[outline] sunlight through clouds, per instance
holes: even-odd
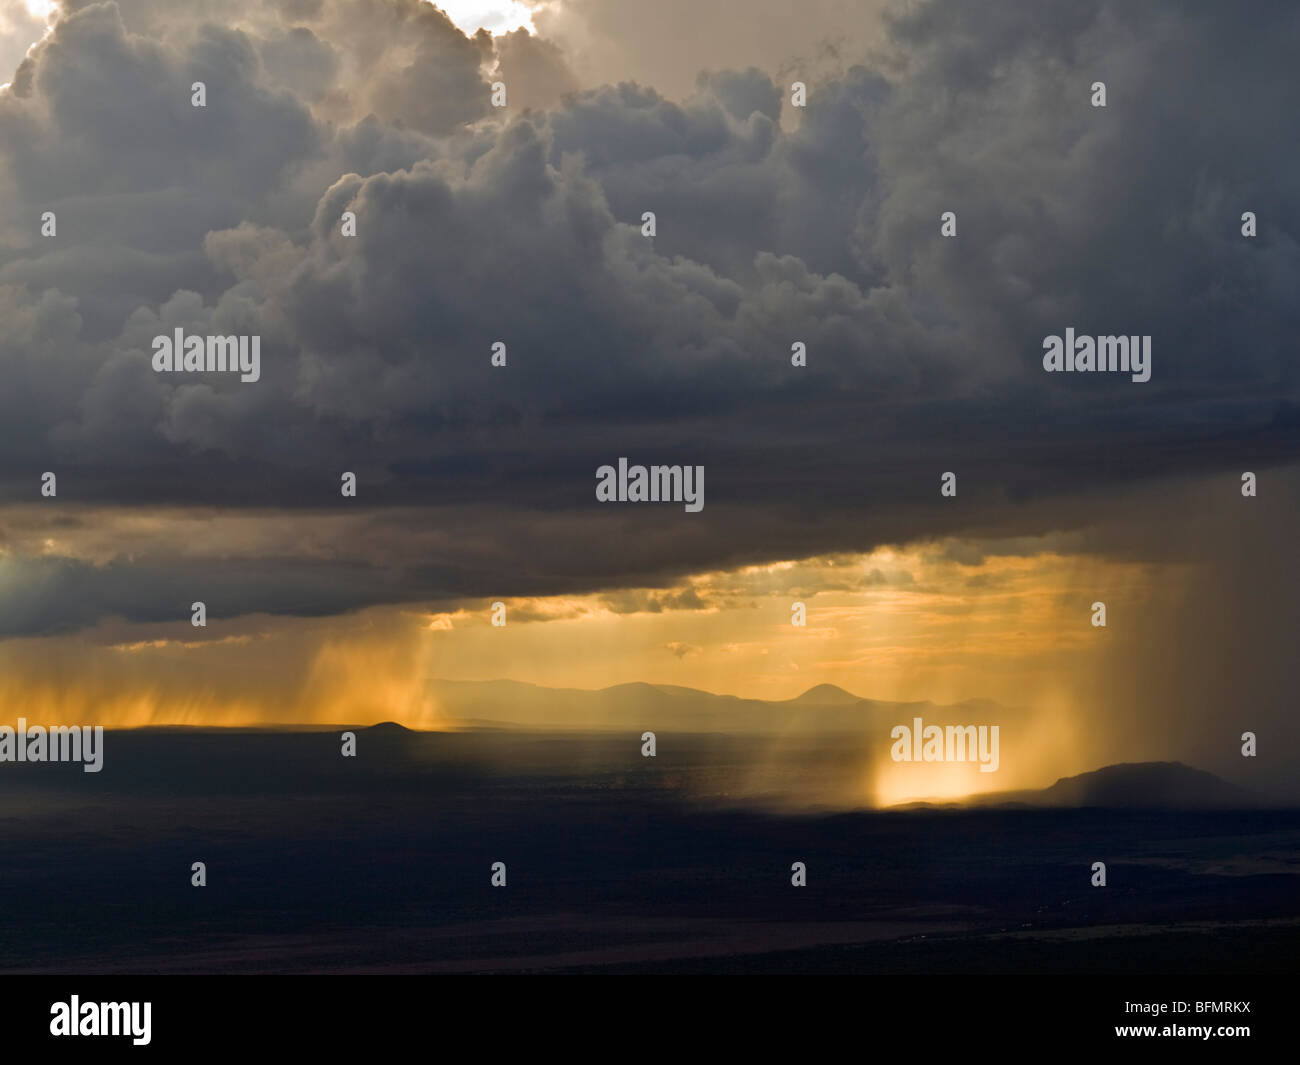
[[[531,12],[526,5],[510,0],[439,0],[435,5],[445,12],[458,27],[468,35],[473,35],[480,27],[497,36],[521,28],[535,33],[531,18]],[[40,0],[27,0],[30,4]]]

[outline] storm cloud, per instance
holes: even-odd
[[[113,614],[147,622],[184,612],[195,574],[230,591],[214,613],[326,613],[381,603],[656,586],[687,572],[950,536],[991,539],[1086,532],[1090,551],[1156,557],[1166,549],[1150,522],[1183,482],[1293,465],[1300,449],[1294,362],[1300,256],[1292,62],[1300,27],[1293,5],[1062,3],[932,0],[881,20],[860,15],[860,39],[829,66],[794,48],[781,64],[765,42],[698,71],[687,95],[632,82],[590,85],[572,18],[598,30],[632,8],[574,3],[549,37],[466,35],[433,7],[411,0],[231,4],[71,3],[0,93],[0,485],[12,594],[0,607],[0,635],[65,631]],[[148,539],[93,561],[41,545],[62,522],[123,508],[233,509],[284,531],[278,546],[238,560],[216,543],[198,554]],[[618,460],[705,466],[705,510],[603,507],[594,500],[595,469]],[[1066,329],[1153,337],[1153,377],[1043,373],[1041,340]],[[179,328],[188,334],[261,335],[261,380],[154,373],[150,340]],[[789,89],[807,58],[809,106],[792,110]],[[958,499],[939,498],[941,472],[958,472]],[[45,470],[58,474],[58,501],[38,496]],[[512,93],[504,113],[489,102],[498,78]],[[357,499],[338,494],[343,471],[359,475]],[[17,536],[18,525],[46,520],[49,535]],[[958,237],[940,237],[942,212],[956,213]],[[191,107],[191,82],[206,83],[208,107]],[[1258,215],[1259,236],[1241,236],[1242,212]],[[57,214],[57,237],[39,235],[43,211]],[[1107,107],[1089,105],[1093,82],[1107,83]],[[495,341],[508,345],[506,368],[489,364]],[[791,366],[792,343],[807,345],[807,367]],[[341,235],[343,212],[356,213],[357,236]],[[644,211],[656,213],[657,235],[641,235]],[[824,4],[828,27],[849,16]]]

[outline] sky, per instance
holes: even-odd
[[[417,0],[69,0],[52,12],[9,0],[0,9],[0,552],[0,693],[29,717],[117,724],[393,720],[437,727],[429,677],[593,688],[637,680],[778,700],[828,682],[867,698],[1023,704],[1069,724],[1070,752],[1017,778],[1042,783],[1107,762],[1175,758],[1240,777],[1239,734],[1260,732],[1262,772],[1290,780],[1296,743],[1290,666],[1300,584],[1294,553],[1299,432],[1295,357],[1300,261],[1293,62],[1300,26],[1294,4],[953,1],[906,3],[579,0],[434,6]],[[1043,372],[1043,337],[1066,332],[1152,336],[1152,379]],[[151,341],[180,328],[187,334],[261,336],[261,378],[154,372]],[[704,466],[705,506],[599,503],[595,471],[618,461]],[[791,106],[792,82],[807,84],[807,107]],[[957,496],[940,496],[942,473],[956,472]],[[1091,625],[1093,602],[1107,603],[1107,628]],[[357,475],[356,498],[339,494],[344,471]],[[206,603],[207,627],[191,625],[192,602]],[[1242,472],[1257,474],[1258,495],[1242,496]]]

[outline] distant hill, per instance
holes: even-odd
[[[820,684],[808,690],[789,702],[823,705],[843,705],[865,701],[859,697],[843,689],[831,684]]]
[[[1208,772],[1175,762],[1148,762],[1115,764],[1074,776],[1062,778],[1046,789],[988,793],[971,800],[971,804],[980,806],[1085,807],[1137,809],[1223,809],[1256,808],[1271,805],[1268,799],[1232,784]]]
[[[453,727],[518,726],[531,729],[634,730],[668,730],[693,733],[770,734],[869,733],[887,743],[891,726],[910,723],[919,715],[929,724],[1014,724],[1028,719],[1028,712],[985,701],[970,701],[946,707],[929,702],[888,702],[864,699],[831,684],[817,685],[794,699],[771,701],[716,694],[680,686],[627,683],[599,690],[555,689],[511,681],[474,682],[435,680],[428,682],[441,719]]]
[[[1044,800],[1051,805],[1084,806],[1211,808],[1241,807],[1260,804],[1257,796],[1210,773],[1175,762],[1120,763],[1060,780],[1042,792]]]

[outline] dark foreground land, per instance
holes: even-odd
[[[0,971],[96,973],[283,972],[642,972],[1097,973],[1262,974],[1291,972],[1300,949],[1300,811],[1041,810],[1007,809],[782,814],[728,801],[716,782],[740,778],[754,753],[744,740],[702,737],[678,745],[671,758],[642,759],[626,737],[485,731],[454,734],[411,734],[383,728],[360,732],[360,758],[340,758],[338,733],[149,730],[107,735],[104,772],[88,775],[69,765],[0,767]],[[1090,887],[1092,862],[1107,862],[1108,887]],[[794,861],[807,863],[808,887],[790,886]],[[491,864],[507,863],[507,887],[490,886]],[[195,860],[207,863],[207,887],[189,884]]]

